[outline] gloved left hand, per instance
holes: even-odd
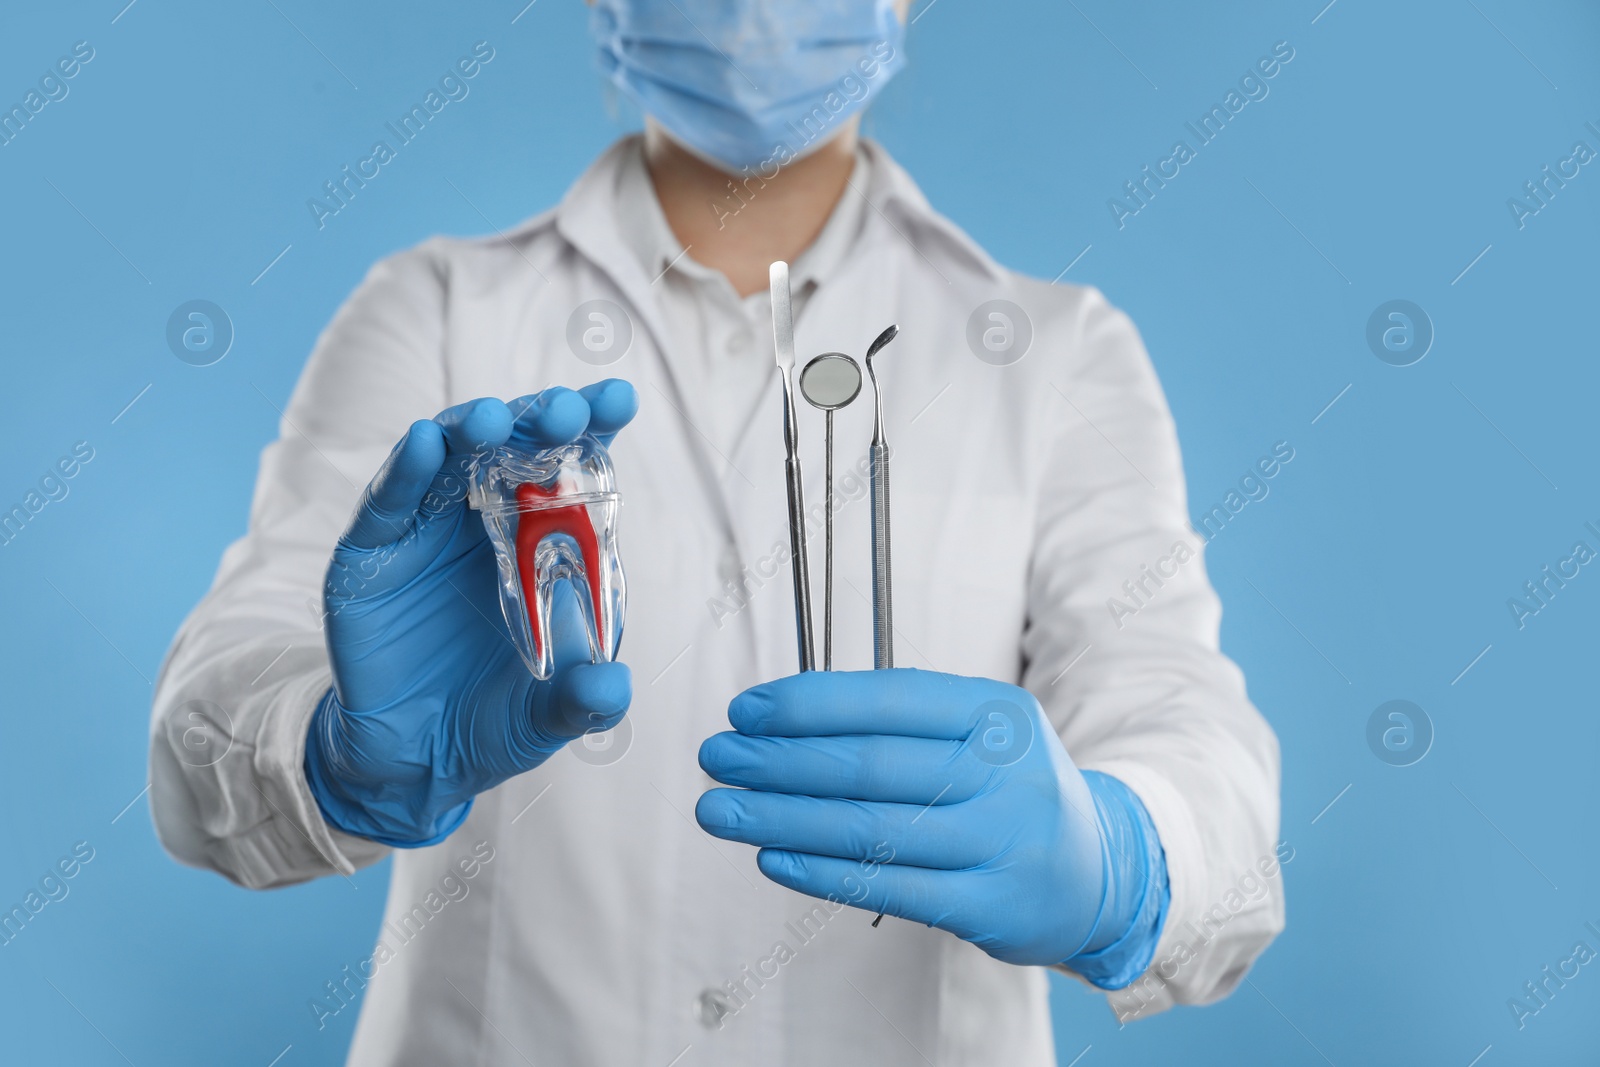
[[[699,762],[711,777],[739,789],[711,789],[697,803],[698,823],[714,836],[759,846],[758,867],[767,877],[791,889],[942,928],[1009,963],[1041,965],[1064,964],[1105,989],[1126,986],[1150,965],[1169,895],[1164,857],[1157,834],[1139,798],[1113,776],[1077,770],[1032,695],[1012,684],[898,668],[873,672],[808,672],[750,688],[732,701],[728,717],[736,731],[713,736],[702,745]]]
[[[513,646],[498,601],[496,559],[480,515],[466,506],[467,471],[474,455],[510,441],[528,450],[563,444],[588,431],[608,442],[637,411],[637,394],[626,381],[609,380],[574,391],[557,387],[507,404],[491,397],[472,401],[413,424],[370,485],[331,557],[325,586],[326,636],[334,686],[312,714],[304,761],[307,784],[327,822],[347,832],[396,847],[420,847],[442,841],[465,820],[476,795],[543,763],[577,736],[617,725],[631,698],[631,675],[623,663],[591,664],[575,597],[558,597],[552,625],[556,672],[548,682],[534,679]]]

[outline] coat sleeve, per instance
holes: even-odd
[[[1130,320],[1094,290],[1080,291],[1063,326],[1064,345],[1045,393],[1051,406],[1042,458],[1036,551],[1028,581],[1024,684],[1039,700],[1077,765],[1117,776],[1141,798],[1161,835],[1172,898],[1152,967],[1131,986],[1110,996],[1123,1019],[1161,1011],[1175,1003],[1204,1003],[1226,996],[1241,980],[1255,958],[1283,927],[1284,909],[1275,848],[1279,826],[1279,752],[1273,731],[1249,701],[1240,670],[1219,651],[1220,605],[1203,568],[1204,539],[1189,528],[1183,475],[1173,421],[1141,341]]]
[[[184,622],[168,653],[154,692],[150,747],[151,803],[158,836],[169,853],[184,864],[209,868],[248,888],[274,887],[334,873],[346,875],[383,857],[386,848],[326,826],[305,781],[302,757],[311,713],[332,682],[321,626],[323,580],[332,548],[366,484],[410,423],[445,407],[446,383],[442,356],[444,261],[426,245],[379,263],[325,329],[281,419],[278,438],[262,454],[247,535],[226,550],[210,591]]]

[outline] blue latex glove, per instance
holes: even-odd
[[[711,789],[697,803],[697,820],[712,835],[761,847],[756,860],[765,876],[791,889],[943,928],[1009,963],[1040,965],[1064,964],[1104,988],[1121,988],[1145,970],[1154,952],[1168,898],[1165,860],[1158,837],[1140,800],[1115,777],[1077,770],[1032,695],[1011,684],[898,668],[871,672],[810,672],[753,687],[732,700],[728,718],[737,731],[713,736],[701,746],[700,764],[715,780],[744,789]]]
[[[622,663],[591,664],[575,598],[557,598],[568,609],[552,621],[556,672],[548,683],[534,680],[512,644],[499,604],[495,556],[479,514],[466,507],[467,467],[474,453],[508,442],[535,449],[570,442],[587,429],[608,442],[638,409],[633,386],[614,378],[576,392],[558,387],[507,404],[497,399],[478,399],[412,425],[365,492],[351,523],[333,551],[324,592],[327,643],[335,684],[313,715],[304,763],[309,786],[327,822],[353,834],[401,848],[440,842],[464,821],[477,794],[541,764],[573,738],[619,723],[631,700],[631,674]]]

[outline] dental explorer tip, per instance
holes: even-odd
[[[884,347],[898,336],[898,324],[892,324],[882,332],[869,347],[865,359],[869,361]]]

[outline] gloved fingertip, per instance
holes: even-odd
[[[431,419],[417,419],[409,426],[406,435],[402,438],[401,445],[408,448],[423,447],[430,443],[436,443],[442,447],[444,440],[443,432],[438,423]]]
[[[544,744],[553,739],[559,744],[591,732],[604,732],[617,726],[625,716],[631,700],[631,674],[625,665],[610,663],[596,664],[582,663],[560,670],[549,685],[536,686],[532,692],[530,711],[539,736],[535,744]]]
[[[588,402],[581,394],[565,387],[555,386],[541,392],[524,419],[525,423],[532,416],[532,425],[528,427],[528,434],[541,444],[557,444],[573,440],[584,432],[590,421],[590,410]]]
[[[745,754],[739,742],[739,734],[724,732],[712,736],[703,741],[698,753],[698,762],[704,772],[719,780],[730,773],[743,769],[747,761],[743,758]]]
[[[741,822],[742,809],[736,791],[725,789],[712,789],[702,795],[696,805],[695,813],[698,824],[709,832],[737,827]]]
[[[776,704],[770,683],[764,683],[739,693],[729,704],[728,721],[739,733],[756,734],[764,732],[764,725],[770,718]]]
[[[565,696],[588,716],[599,716],[601,720],[620,719],[630,706],[632,694],[631,670],[623,663],[582,663],[574,666],[567,671],[564,680]]]
[[[591,414],[589,429],[597,435],[613,435],[634,418],[639,406],[638,393],[630,382],[623,379],[611,378],[587,386],[579,391],[589,404]]]
[[[476,451],[486,447],[493,447],[503,443],[510,435],[514,420],[509,408],[502,400],[486,396],[471,403],[461,423],[462,439],[458,444],[465,451]]]
[[[429,418],[413,422],[392,453],[392,466],[397,475],[411,481],[431,479],[438,471],[444,461],[447,449],[445,434],[439,424]]]
[[[781,884],[788,885],[804,875],[804,861],[797,853],[781,849],[763,848],[757,852],[757,867],[763,875]]]

